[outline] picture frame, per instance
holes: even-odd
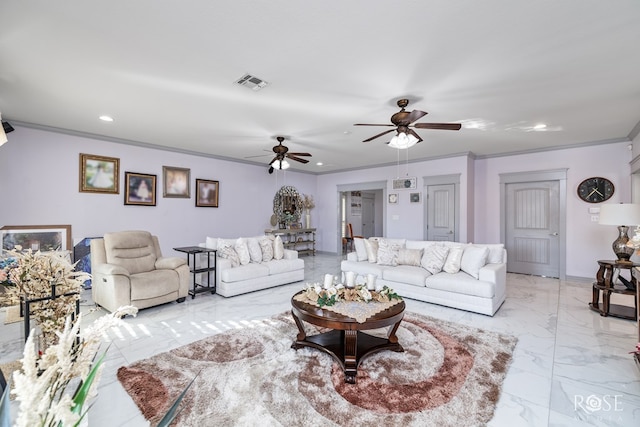
[[[125,172],[125,187],[124,205],[156,206],[156,175],[132,172]]]
[[[30,249],[34,251],[41,251],[45,252],[58,250],[71,252],[72,246],[71,225],[25,225],[9,226],[3,226],[0,230],[0,239],[3,250],[13,250],[17,244],[24,249]]]
[[[163,197],[168,198],[190,198],[190,169],[186,168],[166,166],[163,166]]]
[[[391,204],[397,204],[398,202],[398,193],[391,193],[389,194],[388,195],[388,203]]]
[[[410,202],[413,203],[419,203],[420,201],[421,195],[418,191],[417,193],[410,193]]]
[[[117,158],[82,153],[79,154],[79,192],[113,194],[119,194],[119,159]]]
[[[291,229],[302,229],[302,224],[300,223],[291,223],[289,227]]]
[[[195,207],[212,207],[217,208],[219,200],[219,181],[203,179],[196,179],[196,196]]]

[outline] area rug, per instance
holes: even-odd
[[[9,306],[5,308],[5,318],[4,322],[5,324],[9,324],[23,321],[24,317],[20,317],[20,307],[19,305],[15,305],[13,306]]]
[[[381,351],[364,359],[358,369],[356,384],[346,384],[340,366],[327,354],[311,348],[292,350],[291,345],[298,332],[289,312],[258,322],[254,327],[222,333],[164,353],[118,368],[118,379],[140,409],[145,418],[155,425],[190,381],[196,379],[182,402],[183,408],[174,425],[185,426],[357,426],[370,425],[417,426],[484,425],[492,418],[505,376],[517,341],[515,337],[447,322],[408,312],[396,334],[406,352]],[[306,323],[308,335],[323,331]],[[384,334],[385,330],[377,330],[375,334]]]

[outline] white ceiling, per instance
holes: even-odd
[[[318,173],[396,162],[397,152],[386,146],[387,136],[365,144],[360,141],[384,130],[379,127],[354,127],[354,123],[389,123],[399,97],[412,100],[407,110],[419,109],[430,113],[418,122],[463,122],[462,131],[416,130],[425,141],[408,150],[410,160],[470,152],[484,156],[603,141],[627,140],[640,120],[640,0],[621,1],[441,0],[395,1],[364,0],[307,2],[291,0],[245,1],[194,0],[181,2],[149,0],[98,2],[78,0],[64,2],[3,0],[0,5],[0,112],[12,124],[54,128],[266,164],[277,134],[287,136],[290,151],[309,151],[313,156],[309,165],[292,164],[296,170]],[[269,86],[256,92],[233,83],[247,72],[269,82]],[[113,124],[97,120],[102,114],[113,116]],[[545,131],[531,131],[538,122],[548,124]]]

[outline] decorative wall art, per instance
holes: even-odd
[[[407,178],[402,178],[394,179],[393,182],[393,188],[394,190],[399,189],[416,189],[417,187],[417,178],[415,177],[405,177]]]
[[[419,203],[420,201],[420,193],[410,193],[410,202],[413,203]]]
[[[156,206],[156,175],[146,174],[131,172],[125,172],[125,191],[124,204],[129,205]]]
[[[200,179],[196,179],[196,207],[213,207],[217,208],[219,200],[219,181]]]
[[[190,169],[186,168],[163,166],[163,197],[168,198],[190,198]]]
[[[71,251],[72,247],[71,234],[71,225],[32,225],[30,226],[5,226],[0,229],[0,233],[3,250],[11,250],[18,246],[25,250],[41,251],[43,252],[61,250]]]
[[[351,209],[351,215],[354,216],[361,216],[362,214],[362,199],[361,192],[359,191],[352,191],[351,194],[351,199],[350,203]]]
[[[80,153],[79,178],[79,192],[103,193],[112,194],[119,194],[119,159],[110,157],[100,156]]]
[[[398,193],[390,193],[388,196],[388,202],[391,204],[397,204],[398,202]]]

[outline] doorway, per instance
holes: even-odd
[[[501,240],[505,243],[507,254],[507,272],[559,278],[565,279],[566,227],[566,169],[561,170],[504,174],[500,174],[501,196]]]
[[[353,234],[365,237],[384,236],[385,228],[384,224],[385,206],[382,202],[386,196],[387,181],[375,181],[375,182],[348,184],[337,186],[339,202],[337,233],[338,248],[343,248],[343,238],[347,237],[348,233],[348,224],[352,223]]]

